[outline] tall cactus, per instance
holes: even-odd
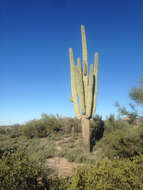
[[[96,110],[97,90],[98,69],[98,53],[95,53],[94,64],[90,64],[90,71],[88,75],[88,66],[87,51],[87,47],[85,31],[83,24],[82,26],[81,24],[82,47],[82,64],[81,66],[80,58],[77,59],[77,65],[74,64],[74,58],[72,48],[69,48],[70,63],[71,75],[71,79],[72,99],[70,96],[70,100],[74,103],[74,107],[75,113],[77,118],[81,120],[82,129],[83,143],[85,152],[90,152],[90,124],[90,119],[93,118]]]

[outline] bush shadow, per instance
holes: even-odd
[[[96,144],[96,142],[100,140],[103,136],[104,132],[104,120],[103,122],[102,117],[98,116],[96,116],[91,123],[91,127],[90,142],[90,151],[92,152],[94,147]]]

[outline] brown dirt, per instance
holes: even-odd
[[[84,165],[82,164],[71,162],[70,163],[67,159],[59,157],[52,157],[54,158],[50,158],[46,160],[46,167],[47,167],[53,170],[55,172],[53,173],[59,176],[57,177],[62,177],[71,176],[73,172],[73,170],[79,166]]]
[[[62,177],[71,176],[74,170],[75,169],[79,166],[80,166],[84,165],[79,163],[69,162],[66,158],[60,157],[54,157],[52,158],[48,158],[45,163],[46,168],[48,168],[52,170],[52,175],[55,175],[61,178]],[[56,146],[55,148],[60,151],[62,150],[62,146],[61,148],[60,143],[65,142],[66,142],[71,138],[69,137],[65,137],[61,140],[59,140],[55,142]]]
[[[63,138],[65,142],[66,141],[70,139],[70,137],[65,137]]]
[[[61,150],[62,149],[59,145],[59,143],[62,141],[57,141],[56,144],[56,148],[57,150]]]

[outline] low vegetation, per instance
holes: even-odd
[[[82,147],[81,128],[80,122],[76,119],[72,118],[64,118],[57,116],[51,116],[44,114],[40,120],[33,120],[23,125],[19,125],[3,127],[0,127],[0,186],[2,190],[10,189],[14,190],[15,189],[23,190],[30,189],[70,189],[80,190],[85,189],[131,189],[142,189],[143,185],[143,139],[143,122],[140,118],[140,122],[136,125],[121,119],[117,119],[111,114],[104,122],[101,117],[97,116],[91,122],[91,138],[92,152],[89,156],[85,155]],[[52,171],[47,167],[45,167],[46,160],[54,157],[62,157],[71,162],[81,163],[85,165],[74,171],[72,176],[65,179],[57,177],[52,175]]]
[[[30,160],[24,150],[22,150],[16,151],[15,149],[11,149],[9,150],[4,152],[0,160],[0,188],[1,190],[12,189],[10,190],[22,189],[20,190],[30,189],[32,190],[38,188],[38,178],[40,175],[40,166],[35,162]]]

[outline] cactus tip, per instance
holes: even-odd
[[[84,25],[82,23],[81,25],[81,29],[84,29]]]

